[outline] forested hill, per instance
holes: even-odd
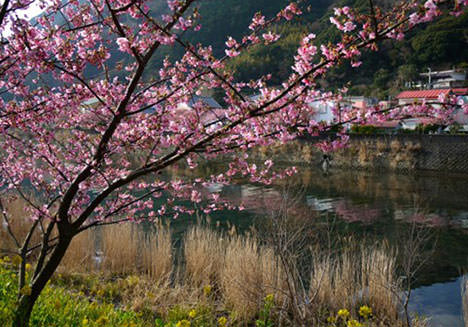
[[[468,12],[458,17],[445,16],[436,22],[412,31],[403,42],[387,41],[381,44],[378,52],[364,54],[362,66],[356,69],[346,66],[334,70],[322,84],[323,88],[332,89],[351,83],[350,94],[372,96],[383,98],[396,93],[403,88],[405,82],[418,78],[418,74],[430,67],[432,70],[456,67],[468,67]],[[293,59],[300,41],[303,36],[312,32],[317,35],[317,43],[333,42],[337,37],[338,33],[335,27],[330,24],[329,18],[332,14],[333,7],[346,5],[367,10],[368,0],[304,0],[301,5],[305,8],[304,13],[300,18],[274,27],[282,36],[278,42],[267,47],[259,44],[249,52],[238,57],[229,64],[238,80],[249,80],[271,72],[273,76],[271,83],[278,84],[290,74]],[[228,35],[238,39],[248,31],[248,26],[254,14],[260,10],[266,17],[271,17],[288,4],[289,0],[204,0],[199,2],[202,29],[198,32],[188,32],[182,37],[194,44],[212,45],[216,56],[224,55],[225,43]],[[163,58],[168,55],[175,59],[184,53],[180,47],[165,47],[152,58],[149,76],[160,68]],[[166,0],[153,0],[151,4],[152,14],[159,17],[167,8]],[[384,6],[392,6],[396,0],[373,0],[378,4]],[[90,67],[89,76],[96,76],[100,72]],[[113,56],[114,64],[124,58]],[[115,49],[114,54],[122,54]]]
[[[202,27],[200,31],[185,34],[184,38],[195,44],[212,45],[214,54],[218,56],[224,55],[226,37],[231,36],[239,40],[248,31],[248,27],[254,14],[260,11],[267,17],[272,17],[288,4],[289,0],[203,0],[198,3],[201,18],[200,22]],[[293,24],[289,23],[282,25],[279,29],[285,29],[288,36],[278,44],[281,50],[277,54],[274,48],[278,48],[278,46],[264,50],[270,53],[269,58],[275,57],[273,61],[265,58],[259,48],[251,55],[255,60],[255,64],[246,66],[244,62],[239,66],[242,71],[237,77],[254,78],[258,72],[263,73],[264,69],[277,70],[282,64],[282,50],[287,51],[290,58],[295,54],[292,50],[298,46],[299,38],[304,32],[307,26],[322,18],[325,13],[335,0],[307,0],[308,9],[300,19]],[[180,56],[183,52],[181,48],[166,48],[152,60],[152,64],[157,66],[165,55]],[[165,0],[156,0],[153,6],[154,9],[160,9]],[[299,33],[294,33],[298,27],[302,27]],[[251,72],[247,75],[242,72],[246,70]],[[257,58],[258,54],[264,58]],[[246,57],[247,62],[251,59]],[[268,67],[264,67],[266,62]]]
[[[419,73],[428,69],[448,69],[454,67],[468,67],[468,13],[458,17],[445,16],[436,22],[413,31],[402,42],[386,41],[379,46],[379,52],[365,53],[363,57],[363,65],[358,68],[353,68],[348,65],[335,70],[329,76],[322,86],[333,89],[351,83],[350,94],[371,96],[382,98],[395,94],[404,87],[405,82],[419,78]],[[250,53],[239,57],[233,62],[232,67],[239,79],[249,79],[267,72],[274,72],[273,83],[278,82],[285,78],[290,71],[291,63],[300,39],[306,33],[314,32],[317,36],[317,43],[325,43],[335,40],[338,34],[336,28],[329,21],[334,6],[346,5],[364,8],[368,5],[368,0],[322,1],[314,5],[315,1],[311,0],[311,8],[315,8],[312,14],[307,15],[299,22],[285,24],[277,28],[282,36],[278,43],[272,46],[258,46]],[[390,0],[375,1],[388,6],[396,1]]]
[[[404,87],[404,82],[418,78],[419,72],[426,71],[429,66],[433,70],[455,67],[468,67],[468,12],[459,17],[446,16],[431,25],[421,27],[410,33],[403,42],[387,41],[381,44],[378,53],[365,53],[363,60],[363,65],[357,69],[348,66],[335,70],[322,85],[327,88],[337,88],[351,81],[351,94],[373,96],[381,98],[394,94]],[[282,37],[276,44],[267,47],[260,45],[255,47],[252,51],[237,58],[230,64],[238,79],[247,80],[268,72],[273,72],[272,83],[278,83],[289,74],[293,58],[300,40],[307,33],[314,32],[317,36],[317,42],[324,43],[335,40],[337,33],[336,29],[329,21],[333,7],[346,5],[363,8],[368,5],[368,0],[307,0],[305,13],[299,20],[283,24],[275,27]],[[287,4],[288,0],[206,0],[201,2],[200,8],[202,28],[200,32],[184,35],[194,43],[211,44],[216,54],[222,54],[227,36],[238,38],[245,33],[252,17],[258,10],[267,16],[272,16]],[[395,0],[374,0],[381,5],[390,7]],[[182,49],[167,49],[167,53],[180,54]],[[152,63],[157,66],[161,58],[157,56]]]

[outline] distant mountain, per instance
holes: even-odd
[[[446,16],[427,26],[423,26],[411,32],[403,42],[387,41],[380,44],[379,52],[371,52],[363,54],[363,65],[357,69],[347,66],[333,70],[322,84],[324,88],[334,89],[350,83],[350,93],[383,98],[395,94],[404,87],[404,83],[418,78],[419,72],[426,71],[428,67],[435,69],[443,69],[455,67],[468,67],[468,12],[458,17]],[[230,63],[230,67],[239,80],[248,80],[269,72],[273,73],[272,84],[278,84],[288,76],[297,48],[302,37],[311,32],[317,34],[317,43],[334,42],[338,36],[338,31],[329,21],[333,7],[347,5],[367,10],[368,0],[307,0],[308,8],[298,21],[284,23],[273,28],[283,36],[278,42],[268,46],[258,45],[249,52],[238,57]],[[205,45],[212,45],[216,55],[223,55],[224,43],[229,35],[239,39],[247,30],[250,20],[258,10],[267,16],[272,16],[287,4],[288,0],[206,0],[201,2],[200,8],[202,28],[200,32],[187,34],[183,36],[193,43],[201,43]],[[183,53],[182,49],[175,47],[166,49],[152,59],[152,65],[157,68],[166,54],[176,58]],[[375,0],[379,5],[388,7],[394,4],[394,0]],[[159,0],[154,3],[161,5],[166,0]]]
[[[377,52],[363,54],[363,65],[357,69],[346,66],[333,70],[322,83],[322,87],[330,89],[338,88],[351,82],[351,94],[373,96],[381,98],[394,94],[403,87],[405,82],[417,78],[419,73],[430,67],[434,70],[455,67],[468,67],[468,12],[458,17],[446,16],[427,26],[423,26],[411,32],[403,42],[384,41]],[[236,77],[240,80],[248,80],[269,72],[273,73],[272,84],[278,84],[287,77],[291,70],[293,59],[300,41],[303,36],[312,32],[317,34],[317,43],[333,42],[338,36],[337,29],[328,21],[334,7],[346,5],[366,9],[369,0],[305,0],[307,9],[299,19],[292,22],[288,22],[272,27],[283,36],[277,43],[268,46],[258,45],[249,52],[238,57],[229,64]],[[204,0],[199,2],[202,28],[199,32],[188,32],[182,37],[194,44],[212,45],[215,55],[222,56],[227,37],[231,36],[238,39],[248,31],[248,26],[254,14],[259,11],[271,17],[288,4],[288,0]],[[184,50],[177,46],[170,47],[165,46],[152,58],[147,78],[160,68],[164,57],[179,58]],[[167,8],[166,0],[155,0],[150,3],[152,15],[161,15]],[[112,50],[114,63],[125,60],[124,56],[116,50]],[[391,6],[395,0],[374,0],[381,6]],[[88,73],[93,77],[99,72],[91,67]]]
[[[403,87],[405,82],[418,79],[420,72],[427,71],[428,67],[434,69],[446,69],[454,67],[468,67],[468,12],[458,17],[446,16],[427,26],[422,26],[408,34],[404,41],[385,41],[379,45],[379,51],[364,53],[363,58],[363,65],[357,69],[349,66],[343,66],[332,71],[322,83],[323,88],[335,89],[350,83],[350,93],[356,95],[363,95],[381,98],[396,94]],[[333,7],[346,5],[366,9],[368,0],[347,0],[323,4],[322,10],[329,6],[318,19],[304,19],[299,23],[283,25],[277,28],[283,36],[281,40],[274,46],[258,46],[252,53],[241,56],[235,60],[232,66],[239,78],[244,79],[253,78],[260,73],[276,72],[272,82],[278,82],[285,78],[290,71],[293,56],[297,48],[300,38],[306,33],[314,32],[317,36],[317,44],[332,42],[337,40],[338,32],[334,26],[329,22]],[[395,1],[385,0],[379,0],[379,4],[383,6],[390,6]]]
[[[195,44],[212,45],[214,54],[218,56],[224,55],[226,37],[231,36],[239,40],[248,31],[248,27],[254,14],[260,11],[267,17],[272,17],[288,4],[288,0],[204,0],[199,3],[200,20],[202,27],[199,32],[192,32],[185,34],[184,38]],[[248,65],[249,74],[244,74],[240,62],[238,67],[240,71],[238,77],[243,78],[250,78],[255,77],[257,73],[262,73],[266,69],[275,69],[283,63],[288,55],[291,59],[294,54],[291,50],[299,44],[300,35],[304,33],[308,25],[321,18],[328,8],[335,0],[308,0],[309,10],[295,23],[279,26],[289,37],[282,40],[275,46],[255,52],[254,57],[261,56],[263,62],[255,61],[253,65]],[[174,57],[181,56],[184,51],[178,46],[171,48],[166,48],[153,58],[152,65],[158,66],[166,55],[170,55]],[[166,0],[159,0],[155,4],[161,3]],[[284,49],[288,53],[281,53]]]

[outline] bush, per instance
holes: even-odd
[[[351,128],[351,132],[357,134],[363,134],[368,135],[380,133],[381,131],[382,130],[377,127],[372,125],[353,125]]]
[[[422,124],[418,124],[416,128],[416,131],[420,134],[429,134],[436,133],[440,130],[442,130],[446,127],[445,126],[436,124],[428,124],[424,125]]]

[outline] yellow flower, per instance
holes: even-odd
[[[265,302],[273,302],[274,300],[274,295],[272,294],[268,294],[265,298]]]
[[[333,316],[331,316],[327,318],[327,322],[331,323],[335,323],[336,322],[336,318]]]
[[[177,322],[176,327],[189,327],[191,326],[191,322],[187,320],[183,319],[185,320],[181,320]]]
[[[363,327],[363,323],[362,325],[359,321],[352,319],[347,322],[347,327]]]
[[[223,316],[219,318],[218,319],[218,325],[221,327],[225,327],[227,323],[227,318]]]
[[[31,264],[27,263],[25,266],[26,270],[30,270],[32,268]]]
[[[193,319],[194,318],[196,317],[196,313],[197,314],[195,309],[192,309],[189,313],[189,317]]]
[[[369,306],[365,305],[363,306],[361,306],[359,310],[359,315],[367,319],[372,313],[372,309]]]
[[[205,287],[204,285],[203,292],[206,297],[208,297],[211,293],[212,287],[210,285],[206,285]]]
[[[344,318],[348,317],[350,313],[349,312],[347,309],[340,309],[338,312],[338,316],[342,318]]]
[[[89,320],[85,317],[82,321],[82,325],[83,327],[87,327],[89,324]]]

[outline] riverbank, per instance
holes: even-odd
[[[379,134],[371,135],[351,134],[348,146],[331,154],[333,167],[345,169],[376,171],[392,171],[406,173],[417,171],[426,171],[444,173],[468,175],[468,136],[454,135],[399,134],[395,135]],[[286,145],[259,149],[254,155],[263,159],[276,157],[276,161],[290,164],[319,165],[322,159],[322,154],[313,144],[319,140],[312,138],[307,138],[294,141]]]
[[[128,224],[102,228],[84,233],[74,242],[73,247],[45,291],[33,313],[32,326],[155,326],[159,327],[262,326],[300,326],[299,321],[311,326],[367,326],[404,326],[405,322],[401,312],[404,299],[397,296],[402,290],[396,272],[395,251],[384,242],[361,245],[345,239],[334,245],[341,249],[339,253],[330,249],[314,247],[307,283],[298,279],[298,253],[305,255],[306,248],[297,253],[283,252],[255,234],[238,235],[235,231],[225,232],[197,225],[185,234],[180,256],[184,260],[176,265],[166,250],[175,251],[168,228],[160,225],[150,238],[142,238],[141,228]],[[0,288],[5,296],[0,299],[0,325],[9,327],[14,308],[17,276],[14,269],[19,263],[15,257],[2,259],[0,266]],[[94,237],[103,240],[101,257],[96,259]],[[303,242],[302,236],[300,240],[290,238],[275,241]],[[414,319],[414,326],[424,326],[424,321]],[[119,241],[110,243],[106,239],[117,235]]]

